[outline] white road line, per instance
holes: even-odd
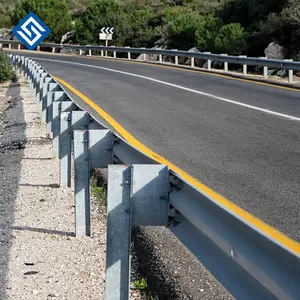
[[[293,116],[270,110],[247,104],[236,101],[221,97],[211,94],[189,88],[179,85],[163,81],[157,79],[136,74],[108,68],[98,66],[79,63],[73,62],[64,61],[52,59],[40,58],[34,57],[30,57],[30,58],[38,60],[50,61],[81,66],[99,69],[126,75],[143,79],[158,83],[186,91],[201,95],[217,100],[233,104],[269,114],[285,118],[291,120],[296,121],[300,121],[300,117]]]

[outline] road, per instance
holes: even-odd
[[[300,93],[297,91],[196,72],[157,66],[97,59],[30,53],[53,75],[65,80],[96,103],[114,118],[126,129],[147,146],[233,202],[294,239],[300,242],[300,232],[299,228],[300,210],[298,197],[300,193],[299,176],[300,167],[299,134],[300,108]],[[87,110],[92,110],[82,103]]]

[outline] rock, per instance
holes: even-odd
[[[276,74],[278,70],[274,69],[268,69],[268,76],[271,76],[276,75]]]
[[[278,44],[274,42],[271,42],[264,51],[265,55],[268,59],[276,59],[280,60],[284,59],[285,55],[285,51],[284,47],[283,47]]]
[[[143,54],[139,55],[136,59],[138,61],[158,61],[159,59],[159,55],[157,54]],[[155,46],[150,49],[165,49],[161,46]]]
[[[30,262],[28,262],[23,263],[27,266],[33,266],[35,264]]]
[[[287,77],[288,73],[289,72],[285,69],[282,69],[277,72],[277,76],[281,76],[279,77],[283,78]]]

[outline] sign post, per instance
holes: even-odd
[[[101,30],[100,34],[99,35],[99,40],[105,40],[105,46],[108,47],[108,41],[111,40],[112,40],[113,33],[114,27],[103,27]],[[107,57],[107,49],[105,52],[105,56]]]

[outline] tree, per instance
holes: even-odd
[[[114,37],[117,38],[120,36],[121,27],[122,28],[128,25],[126,18],[124,14],[124,9],[121,4],[114,0],[90,0],[87,7],[86,11],[79,15],[75,22],[76,32],[75,38],[77,42],[84,43],[90,43],[99,44],[99,34],[102,27],[115,27],[115,33]]]
[[[217,52],[222,53],[226,53],[234,55],[237,55],[242,53],[246,47],[246,33],[239,23],[232,23],[222,26],[221,28],[215,39],[215,47]]]
[[[198,26],[195,33],[195,45],[202,51],[208,51],[213,52],[215,49],[215,39],[222,25],[222,23],[220,19],[215,17],[206,17]]]
[[[185,13],[177,16],[168,24],[167,29],[168,47],[173,48],[184,50],[187,50],[195,46],[195,33],[197,29],[201,24],[203,22],[203,18],[198,15],[199,14],[193,13]]]
[[[72,29],[72,22],[69,9],[67,3],[63,0],[25,0],[18,4],[12,13],[11,16],[12,23],[15,25],[29,13],[33,12],[51,29],[51,33],[47,39],[49,41],[60,42],[61,38],[64,34]]]

